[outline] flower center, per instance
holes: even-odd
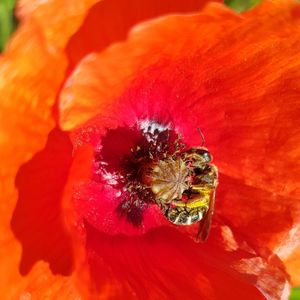
[[[211,156],[206,148],[200,147],[187,149],[180,136],[173,130],[153,122],[143,122],[132,128],[120,128],[108,131],[102,142],[102,148],[96,156],[96,175],[104,183],[112,186],[119,191],[116,196],[119,200],[119,205],[116,212],[120,217],[124,217],[131,223],[137,226],[142,225],[144,209],[152,205],[157,205],[168,220],[172,223],[178,225],[190,225],[203,219],[213,202],[215,189],[217,184],[217,168],[211,164]]]
[[[184,191],[189,190],[189,169],[183,160],[179,157],[178,159],[169,158],[164,160],[159,160],[155,163],[154,163],[149,175],[149,181],[151,190],[155,194],[157,199],[164,202],[169,203],[173,200],[182,198]]]

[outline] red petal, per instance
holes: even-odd
[[[165,227],[149,231],[145,236],[132,238],[121,235],[112,236],[101,233],[90,226],[86,224],[88,254],[87,259],[94,284],[94,292],[101,291],[103,296],[112,295],[116,299],[129,298],[150,298],[173,297],[193,299],[256,299],[287,299],[288,287],[284,273],[276,262],[266,262],[261,258],[240,248],[224,251],[223,238],[220,231],[221,228],[213,230],[212,237],[206,244],[199,245],[176,230]],[[259,291],[263,291],[264,297]],[[252,266],[255,261],[255,268]]]
[[[296,217],[296,212],[298,205],[293,198],[284,197],[274,193],[247,185],[240,181],[221,174],[220,179],[220,183],[218,189],[218,202],[216,206],[216,214],[220,215],[223,221],[242,235],[258,251],[265,248],[276,250],[278,246],[288,246],[288,242],[284,245],[281,244],[282,240],[293,227]],[[300,244],[299,241],[295,244]]]
[[[88,0],[63,2],[58,0],[36,1],[21,0],[18,4],[18,15],[22,18],[20,26],[1,61],[1,78],[0,85],[2,98],[1,103],[1,134],[0,138],[1,146],[1,176],[3,195],[0,209],[1,221],[1,274],[5,274],[2,278],[0,285],[1,294],[14,298],[20,295],[26,297],[32,295],[40,299],[58,294],[60,298],[73,298],[77,296],[70,285],[71,280],[52,275],[46,264],[36,261],[42,258],[49,262],[54,272],[66,273],[64,263],[57,259],[65,248],[59,244],[52,252],[46,253],[46,247],[51,248],[55,238],[60,237],[64,240],[64,232],[55,218],[53,223],[48,224],[46,219],[38,218],[33,218],[31,209],[36,208],[40,213],[42,209],[40,205],[45,203],[45,209],[49,205],[49,201],[42,201],[49,196],[47,194],[40,203],[32,200],[29,196],[36,196],[46,190],[51,195],[46,181],[35,190],[30,189],[32,182],[25,177],[29,176],[26,170],[35,170],[35,161],[47,152],[48,147],[19,171],[18,184],[24,201],[19,201],[13,222],[13,228],[23,244],[31,247],[24,247],[25,264],[24,273],[36,262],[27,277],[21,277],[18,270],[18,266],[20,255],[20,245],[15,241],[10,226],[10,220],[18,197],[14,185],[14,178],[20,165],[28,160],[40,149],[45,145],[49,131],[55,126],[52,116],[52,110],[57,92],[64,77],[67,64],[66,57],[62,52],[71,35],[77,30],[91,5],[98,1]],[[46,241],[43,245],[39,244],[34,250],[31,246],[38,243],[45,237],[41,235],[40,229],[44,228],[49,233],[51,224],[57,232]],[[57,195],[52,200],[55,208],[51,213],[60,215],[60,211],[57,206],[60,199]],[[29,214],[27,219],[18,218],[25,213]],[[57,188],[55,180],[48,183]],[[58,190],[53,191],[59,194],[61,187],[60,181]],[[30,222],[32,226],[27,227],[26,221]],[[36,235],[29,232],[38,231]],[[61,171],[66,172],[66,166]],[[67,254],[69,249],[67,245]]]
[[[135,0],[104,0],[96,4],[90,11],[80,29],[70,40],[66,49],[70,59],[71,69],[86,55],[91,52],[100,51],[115,42],[125,39],[130,29],[135,25],[144,20],[150,19],[172,13],[189,13],[193,11],[197,11],[207,4],[208,0],[166,0],[162,1],[158,0],[145,1]],[[215,0],[215,2],[224,2],[220,0]]]
[[[223,209],[218,211],[234,226],[238,226],[241,211],[249,205],[242,220],[244,224],[237,230],[257,247],[269,247],[273,249],[280,245],[280,240],[294,225],[299,223],[299,204],[291,202],[299,193],[299,187],[295,180],[299,175],[300,148],[297,121],[299,113],[299,82],[293,78],[299,77],[299,36],[299,5],[292,1],[280,1],[276,4],[267,1],[263,6],[240,17],[220,6],[211,6],[203,13],[193,16],[169,17],[138,28],[131,35],[128,41],[117,45],[100,54],[91,55],[82,62],[66,86],[61,97],[62,124],[64,128],[71,129],[96,116],[100,130],[125,125],[131,126],[141,119],[153,119],[164,124],[171,122],[184,136],[190,145],[200,144],[196,128],[201,127],[219,170],[226,176],[221,177],[217,201],[225,199]],[[242,199],[243,195],[249,199],[248,204]],[[225,179],[230,178],[231,184]]]
[[[221,299],[225,296],[231,299],[264,299],[254,287],[255,286],[267,297],[271,299],[286,299],[289,291],[286,275],[281,264],[274,255],[266,261],[260,255],[267,257],[269,253],[258,253],[242,239],[235,236],[228,226],[223,225],[217,218],[210,236],[207,242],[203,244],[198,244],[175,229],[165,226],[150,230],[148,225],[147,232],[140,236],[141,232],[116,217],[113,213],[113,199],[106,201],[100,189],[104,187],[95,183],[84,184],[90,177],[89,171],[91,167],[88,162],[92,161],[93,153],[87,148],[79,147],[73,166],[68,186],[73,188],[77,186],[76,190],[68,189],[68,196],[74,199],[82,219],[72,217],[76,222],[70,221],[71,227],[75,234],[81,236],[77,241],[76,250],[77,264],[81,262],[81,268],[77,268],[79,287],[83,281],[90,293],[100,294],[104,297],[112,294],[116,300],[125,296],[129,299],[134,296],[143,297],[145,292],[153,298],[165,295],[169,297],[175,294],[192,298],[197,297],[208,299]],[[80,250],[86,242],[86,256]],[[240,228],[236,228],[240,235]],[[87,275],[91,281],[87,280]]]
[[[63,262],[56,261],[57,265],[53,267],[53,252],[45,253],[45,247],[50,244],[40,245],[34,250],[27,246],[24,253],[30,260],[25,259],[23,272],[27,272],[34,262],[35,264],[27,276],[20,276],[19,265],[22,256],[21,248],[10,227],[11,218],[16,204],[18,195],[15,186],[15,177],[20,166],[31,158],[39,150],[43,148],[47,140],[48,134],[55,125],[52,113],[53,106],[67,66],[66,56],[59,51],[78,27],[87,9],[80,0],[80,10],[76,12],[65,2],[61,10],[57,10],[57,6],[51,7],[55,1],[30,2],[26,9],[34,11],[34,16],[25,16],[0,60],[0,89],[1,93],[0,114],[1,126],[0,139],[1,191],[0,222],[1,249],[0,258],[1,272],[0,293],[6,297],[11,298],[27,297],[31,295],[40,299],[59,294],[61,299],[70,298],[75,298],[77,294],[70,284],[70,280],[52,274],[47,264],[36,260],[43,258],[52,262],[53,269],[60,273],[64,269]],[[29,206],[41,209],[38,202],[33,203],[27,197],[25,205],[18,206],[18,213],[28,213],[17,221],[14,225],[23,244],[31,245],[35,242],[41,228],[37,226],[39,222],[48,229],[50,225],[44,220],[37,218],[35,224]],[[21,182],[23,192],[30,187],[23,172],[18,178]],[[58,230],[56,237],[65,237],[56,219],[53,227]],[[68,249],[63,243],[52,247],[57,254],[63,249]],[[48,19],[44,19],[46,12],[52,13]],[[22,223],[28,221],[26,227],[18,226]],[[37,4],[43,6],[43,9],[35,9]],[[74,9],[74,0],[69,3]],[[53,242],[55,235],[48,240]],[[33,230],[33,234],[29,235],[30,230]],[[23,193],[22,200],[26,198]],[[64,294],[60,291],[64,290]]]

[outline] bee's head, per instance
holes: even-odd
[[[203,147],[198,147],[200,148],[192,148],[188,151],[189,155],[196,159],[197,160],[202,163],[208,163],[212,161],[212,157],[210,153],[207,149]]]
[[[207,149],[205,149],[201,148],[203,149],[198,149],[197,153],[202,156],[205,161],[206,162],[208,163],[212,161],[212,157],[210,153]]]

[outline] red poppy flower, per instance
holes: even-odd
[[[1,203],[0,292],[8,298],[48,298],[71,299],[75,298],[150,299],[186,298],[216,299],[288,299],[290,282],[297,285],[300,279],[297,273],[299,246],[299,139],[297,120],[299,113],[299,67],[300,7],[296,1],[268,1],[247,13],[238,15],[221,4],[204,1],[158,1],[144,2],[131,0],[67,1],[20,1],[18,13],[21,18],[21,25],[0,62],[1,82]],[[145,171],[153,160],[150,156],[165,157],[174,153],[176,142],[188,149],[202,144],[199,127],[205,138],[205,145],[213,156],[219,173],[215,210],[208,239],[202,243],[195,241],[199,225],[177,226],[167,219],[158,205],[153,202],[154,192],[144,188]],[[134,26],[141,22],[161,15],[165,16]]]

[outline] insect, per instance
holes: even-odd
[[[172,155],[167,155],[164,159],[156,160],[148,171],[148,182],[157,204],[167,219],[172,223],[178,225],[190,225],[200,221],[198,234],[196,238],[204,241],[207,237],[210,229],[212,216],[214,211],[215,197],[215,193],[218,181],[218,171],[215,165],[211,163],[212,157],[207,148],[203,147],[204,141],[202,133],[199,131],[203,140],[201,147],[196,147],[183,151],[177,151]]]

